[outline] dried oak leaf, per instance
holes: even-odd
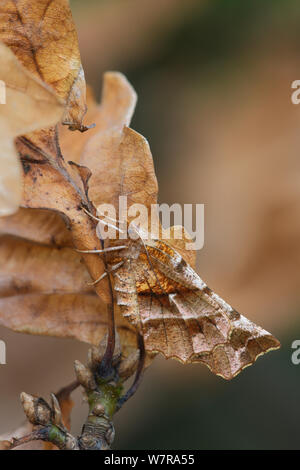
[[[68,0],[2,0],[0,14],[0,40],[8,46],[27,70],[37,76],[45,83],[51,86],[59,97],[66,103],[66,108],[64,120],[75,128],[82,129],[82,121],[86,111],[85,97],[86,89],[84,74],[81,62],[76,29],[73,20]]]
[[[80,256],[71,248],[64,248],[47,245],[42,245],[10,236],[2,235],[0,246],[0,324],[16,331],[25,333],[74,338],[97,345],[106,332],[106,314],[105,305],[95,293],[93,288],[87,283],[92,282],[85,265],[81,263]],[[135,334],[130,329],[121,315],[116,315],[117,326],[121,337],[135,344]]]
[[[9,46],[18,58],[29,71],[39,77],[65,101],[68,116],[63,118],[68,121],[72,129],[84,130],[82,119],[86,111],[85,96],[85,82],[81,64],[76,31],[68,2],[64,0],[33,0],[11,1],[2,2],[0,14],[0,39]],[[57,127],[48,127],[35,132],[28,133],[17,139],[17,146],[24,168],[24,190],[22,204],[24,208],[53,210],[63,216],[72,233],[72,243],[81,248],[101,246],[99,240],[95,233],[94,226],[81,209],[83,205],[87,205],[86,194],[86,186],[89,175],[88,170],[68,164],[63,158],[59,145]],[[85,259],[92,276],[97,277],[104,272],[103,260],[94,258],[95,259]],[[108,301],[107,289],[102,288],[101,295]]]
[[[175,358],[184,363],[202,362],[208,366],[212,372],[226,379],[230,379],[237,375],[241,370],[250,365],[261,355],[280,346],[279,342],[270,334],[241,315],[212,291],[196,273],[188,262],[194,265],[195,254],[185,249],[184,243],[175,239],[175,233],[182,229],[178,227],[173,228],[168,240],[163,239],[164,230],[159,227],[159,237],[152,239],[147,219],[139,218],[139,224],[132,228],[138,235],[138,240],[119,240],[110,244],[127,244],[127,249],[109,254],[109,260],[112,267],[121,262],[122,266],[114,272],[116,299],[124,316],[144,337],[146,350],[153,353],[160,352],[167,358]],[[157,184],[149,145],[143,137],[129,128],[125,127],[100,132],[87,143],[80,163],[88,164],[92,172],[89,194],[95,206],[106,203],[113,204],[117,209],[120,196],[127,196],[128,207],[134,203],[144,204],[148,209],[148,217],[151,204],[157,204]],[[112,155],[115,163],[113,167],[111,163]],[[157,214],[155,223],[159,226]]]
[[[35,242],[40,244],[51,245],[58,247],[72,247],[73,245],[71,233],[67,228],[63,218],[56,213],[48,210],[41,210],[20,208],[17,213],[5,218],[0,218],[0,235],[12,235]]]
[[[46,85],[25,69],[11,51],[4,45],[0,43],[0,60],[1,64],[0,75],[0,79],[5,83],[6,95],[6,103],[0,105],[0,215],[7,215],[13,213],[18,209],[22,195],[22,169],[16,151],[13,139],[17,136],[43,126],[55,124],[60,120],[63,112],[63,105],[52,91]]]
[[[73,130],[77,129],[82,131],[87,129],[82,123],[86,110],[86,85],[79,52],[77,35],[68,0],[17,0],[13,2],[4,0],[1,5],[0,16],[0,40],[8,46],[27,70],[38,77],[46,84],[52,88],[65,104],[65,113],[63,120]],[[28,156],[40,161],[45,160],[49,161],[54,168],[58,169],[66,175],[70,172],[73,179],[79,178],[64,163],[59,147],[56,127],[47,127],[35,132],[27,133],[17,140],[18,149],[24,160],[28,160]]]
[[[105,131],[116,129],[122,130],[124,125],[128,126],[131,120],[136,105],[137,97],[134,90],[123,74],[116,72],[106,72],[104,75],[102,98],[100,106],[96,102],[92,91],[88,86],[87,93],[87,99],[88,111],[86,119],[88,122],[96,124],[94,128],[83,134],[74,134],[69,132],[65,126],[61,126],[60,131],[60,146],[63,154],[66,160],[71,160],[77,163],[85,164],[81,159],[85,148],[88,142],[90,142],[93,136]],[[101,157],[94,155],[96,161]],[[90,167],[91,162],[86,166]]]
[[[31,160],[24,162],[25,186],[23,205],[27,207],[20,209],[18,213],[0,220],[0,324],[20,332],[73,338],[97,345],[107,330],[106,306],[95,293],[94,287],[87,285],[101,273],[103,263],[99,256],[85,255],[86,265],[80,262],[82,257],[72,247],[92,249],[99,247],[99,242],[94,225],[90,218],[78,207],[82,202],[84,188],[78,179],[79,189],[73,186],[68,173],[74,169],[66,164],[67,173],[60,168],[56,169],[48,162],[38,163],[39,154],[37,149],[30,153]],[[100,117],[113,125],[120,120],[120,116],[129,114],[125,106],[132,107],[131,100],[127,103],[121,97],[127,92],[130,96],[131,90],[124,77],[118,74],[111,74],[106,77],[119,97],[115,98],[112,88],[107,84],[104,98],[106,113],[100,106],[98,121],[100,129]],[[122,343],[129,351],[136,346],[136,333],[116,308],[116,324]],[[97,286],[98,291],[103,296],[104,286]],[[120,102],[120,110],[116,110],[114,104]],[[86,264],[90,269],[94,276],[89,275]],[[85,134],[77,134],[84,138],[91,130]],[[22,141],[18,147],[22,153]],[[92,106],[91,112],[97,113]],[[68,131],[73,137],[77,135]]]
[[[1,323],[17,331],[77,338],[97,345],[106,330],[105,306],[86,282],[91,279],[85,267],[80,264],[80,255],[65,247],[100,248],[100,243],[91,220],[82,210],[82,205],[86,204],[86,188],[89,170],[67,164],[60,151],[56,129],[52,127],[29,133],[16,141],[24,169],[24,190],[22,203],[23,207],[16,215],[1,221],[1,246],[2,260],[0,312]],[[2,1],[0,15],[0,40],[7,44],[26,68],[54,90],[67,104],[67,114],[64,118],[72,128],[82,130],[82,119],[85,112],[85,83],[78,48],[77,37],[68,2],[64,0],[44,1]],[[97,278],[105,270],[101,258],[85,256],[86,264],[93,278]],[[135,335],[120,317],[120,328],[126,338],[130,333],[135,342]],[[107,301],[105,281],[99,294]],[[28,240],[22,243],[21,236]],[[46,245],[37,247],[35,243]],[[7,257],[10,252],[9,262]]]

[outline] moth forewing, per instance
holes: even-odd
[[[172,280],[186,288],[203,290],[207,287],[205,283],[194,270],[185,260],[181,254],[171,246],[171,244],[163,240],[147,240],[145,243],[145,249],[147,249],[149,257],[150,257],[154,266],[170,280]]]
[[[120,256],[125,258],[125,263],[115,274],[115,290],[117,294],[117,301],[124,315],[140,332],[144,336],[145,346],[149,352],[160,352],[167,358],[174,358],[184,363],[202,362],[209,367],[212,372],[226,379],[230,379],[237,375],[241,370],[250,365],[261,355],[280,346],[279,342],[270,334],[241,315],[207,286],[177,250],[163,240],[154,240],[140,237],[138,240],[129,242],[127,250],[120,252]]]

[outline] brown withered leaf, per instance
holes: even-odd
[[[54,246],[50,246],[42,245],[11,236],[1,236],[0,253],[0,296],[8,296],[39,292],[48,293],[86,293],[92,290],[88,284],[91,279],[85,267],[81,262],[80,258],[73,248],[58,248]]]
[[[1,0],[0,21],[1,26],[0,35],[0,40],[12,50],[24,67],[54,89],[56,93],[66,104],[66,109],[64,121],[69,122],[76,128],[81,129],[84,115],[86,111],[85,96],[86,92],[84,74],[81,63],[76,29],[73,20],[68,0]]]
[[[139,236],[138,240],[126,240],[127,249],[118,252],[111,252],[110,257],[111,266],[123,261],[122,266],[114,272],[117,301],[123,314],[144,337],[146,351],[151,352],[161,352],[167,358],[175,358],[184,363],[202,362],[208,366],[212,372],[226,379],[232,379],[243,369],[251,364],[261,355],[280,346],[279,342],[269,333],[242,316],[212,291],[202,280],[186,261],[194,261],[194,255],[187,251],[182,244],[172,238],[178,229],[173,229],[170,240],[152,239],[146,221],[139,222],[134,229]],[[142,203],[148,207],[157,202],[157,186],[150,149],[144,138],[135,132],[125,127],[120,136],[113,131],[95,136],[86,148],[83,161],[96,161],[96,155],[101,155],[93,169],[94,185],[91,181],[90,195],[95,204],[110,203],[116,206],[119,196],[128,196],[128,207],[133,203]],[[109,162],[112,154],[117,164],[118,172],[112,172]],[[124,244],[124,239],[110,244]],[[104,190],[97,193],[97,187]]]
[[[82,123],[86,110],[86,88],[84,74],[81,63],[76,30],[73,21],[68,0],[17,0],[13,2],[4,0],[1,5],[0,16],[1,29],[0,34],[0,41],[4,42],[14,53],[25,68],[54,90],[65,104],[65,111],[62,122],[68,123],[71,129],[86,130]],[[30,132],[17,139],[17,146],[23,160],[34,159],[40,161],[46,160],[66,175],[69,171],[61,154],[57,134],[57,127],[40,127],[38,131]],[[74,172],[70,177],[76,180]]]
[[[0,104],[0,215],[7,215],[16,211],[21,201],[22,189],[22,172],[13,141],[15,137],[25,132],[29,132],[38,127],[55,124],[60,120],[63,110],[62,104],[50,88],[43,84],[40,80],[36,78],[23,67],[11,51],[4,45],[0,43],[0,58],[1,64],[0,75],[0,79],[5,85],[6,104]]]
[[[103,87],[101,105],[96,103],[92,90],[88,86],[87,95],[87,101],[88,109],[85,121],[96,124],[94,128],[83,134],[74,134],[69,132],[65,126],[61,126],[60,131],[60,146],[64,157],[67,161],[71,160],[75,162],[85,164],[82,158],[83,152],[88,142],[91,142],[93,136],[106,131],[113,129],[121,131],[124,125],[128,126],[133,114],[137,98],[136,94],[124,75],[118,72],[105,72],[103,79]],[[97,163],[89,161],[85,163],[91,169]],[[95,160],[99,160],[99,156],[95,155]]]
[[[17,213],[4,218],[0,218],[0,235],[12,235],[41,244],[68,247],[74,246],[73,245],[71,234],[69,230],[67,229],[66,224],[61,216],[54,212],[47,210],[28,209],[20,208]]]
[[[0,246],[0,321],[2,325],[19,332],[73,338],[89,343],[97,345],[106,332],[106,322],[105,305],[94,292],[93,288],[89,284],[91,279],[85,267],[80,261],[80,257],[73,249],[42,245],[10,236],[2,236]],[[135,344],[135,333],[128,325],[121,315],[117,315],[117,325],[122,339],[130,339],[129,344]]]
[[[82,209],[82,205],[87,204],[85,197],[85,190],[84,185],[79,176],[76,169],[71,165],[65,163],[57,168],[50,163],[39,164],[26,162],[27,165],[24,177],[24,190],[22,203],[23,207],[34,209],[50,209],[62,215],[70,231],[73,247],[80,249],[92,249],[101,248],[100,241],[96,233],[94,223],[85,213]],[[85,262],[93,279],[97,279],[105,271],[103,260],[99,257],[84,256]],[[96,289],[100,296],[108,302],[110,298],[107,287],[104,282],[101,287],[97,286]],[[19,145],[17,146],[21,155],[27,154],[26,149]],[[65,240],[68,238],[65,230],[62,236]],[[35,224],[40,225],[43,221],[37,220]],[[38,211],[35,215],[40,219],[40,212]],[[51,232],[51,238],[56,235],[55,234]],[[56,219],[56,224],[60,223]]]
[[[24,188],[22,204],[23,208],[38,209],[45,209],[54,211],[58,214],[52,217],[55,221],[56,226],[61,225],[57,217],[62,216],[72,234],[68,237],[65,229],[62,236],[64,240],[71,237],[72,245],[78,248],[100,248],[100,242],[94,228],[94,224],[82,210],[83,205],[88,206],[86,194],[89,171],[67,163],[61,154],[56,129],[49,128],[23,136],[17,140],[17,148],[23,163],[24,171]],[[94,279],[104,272],[104,264],[100,257],[96,258],[86,257],[86,263],[91,274]],[[37,212],[31,216],[36,219],[34,226],[41,227],[45,216]],[[100,293],[101,297],[109,302],[108,284],[104,282]],[[21,217],[19,226],[23,227],[23,221]],[[51,239],[56,236],[51,229]],[[72,69],[72,60],[68,66]],[[17,231],[17,223],[14,230]],[[21,228],[20,233],[25,229]]]
[[[75,252],[73,247],[92,249],[99,248],[99,243],[94,224],[81,208],[85,188],[78,174],[87,175],[87,170],[63,163],[63,167],[51,165],[47,160],[39,164],[39,149],[30,149],[30,160],[25,160],[29,149],[19,141],[18,146],[19,151],[24,157],[24,183],[23,208],[16,214],[0,221],[0,255],[1,262],[0,289],[0,323],[16,331],[37,334],[74,338],[96,345],[101,340],[107,329],[106,306],[95,293],[95,289],[87,284],[98,277],[104,269],[101,257],[88,255],[84,257],[86,264],[80,264],[82,256]],[[121,120],[120,116],[127,116],[132,103],[130,96],[134,94],[126,79],[119,74],[108,74],[107,78],[109,82],[103,95],[106,111],[112,113],[105,118],[114,126]],[[116,308],[116,325],[125,351],[136,347],[136,333]],[[105,287],[103,283],[95,288],[103,298]],[[104,123],[103,105],[98,113]],[[117,92],[117,97],[113,97],[112,88]],[[116,103],[120,103],[120,111],[115,108]],[[87,134],[77,134],[84,138]],[[88,274],[87,265],[92,276]],[[74,138],[75,134],[68,131]]]
[[[6,327],[18,332],[36,335],[50,336],[75,339],[91,344],[97,345],[107,331],[107,326],[106,313],[103,305],[96,295],[62,294],[38,294],[28,294],[9,297],[2,297],[0,300],[0,306],[1,324]],[[122,343],[136,346],[136,336],[134,331],[129,327],[127,322],[118,313],[116,316],[116,326],[120,335]]]
[[[46,127],[39,131],[27,133],[15,141],[24,170],[24,185],[21,210],[17,213],[0,221],[0,324],[20,332],[73,338],[97,345],[107,331],[107,320],[106,303],[111,301],[107,279],[103,280],[101,286],[91,287],[90,283],[104,273],[105,266],[100,256],[79,255],[74,249],[91,249],[102,248],[95,227],[95,222],[84,212],[83,207],[94,210],[87,196],[90,170],[74,161],[68,163],[61,152],[56,128]],[[78,50],[67,1],[39,2],[26,1],[1,4],[0,21],[3,26],[0,32],[1,39],[8,44],[16,55],[7,49],[16,62],[20,59],[30,72],[21,67],[28,75],[37,74],[37,84],[43,78],[47,91],[51,85],[60,97],[70,104],[69,111],[78,121],[71,121],[71,128],[79,128],[79,118],[84,112],[83,87],[84,77],[80,70],[72,76],[78,68],[76,59]],[[90,106],[99,129],[106,127],[121,128],[129,119],[135,103],[135,94],[124,77],[119,74],[108,74],[101,108]],[[125,352],[136,348],[136,333],[116,308],[116,324]],[[49,125],[41,119],[38,119],[39,125]],[[43,106],[43,94],[38,106]],[[74,133],[67,131],[71,136],[73,141]],[[71,152],[70,160],[76,160]],[[56,23],[57,15],[62,16]],[[60,68],[60,60],[65,63]],[[23,132],[33,130],[25,128]]]
[[[21,209],[18,214],[5,220],[0,226],[0,234],[14,234],[40,243],[53,244],[61,246],[73,246],[73,244],[79,248],[94,249],[99,247],[99,241],[93,224],[87,215],[80,209],[84,188],[73,166],[63,162],[63,168],[59,167],[58,170],[46,162],[41,165],[24,160],[25,183],[24,187],[23,206],[32,209]],[[124,124],[129,123],[136,99],[135,93],[123,75],[118,73],[106,73],[104,82],[103,101],[99,107],[91,100],[91,114],[100,129],[107,129],[110,125],[114,129],[121,129]],[[65,141],[67,135],[71,135],[71,139],[66,142],[62,147],[67,159],[73,157],[73,148],[77,148],[77,142],[85,141],[90,132],[93,138],[93,128],[84,134],[75,134],[69,131],[64,132],[61,140]],[[103,263],[100,257],[86,255],[85,260],[94,279],[98,278],[104,271]],[[96,287],[100,296],[105,300],[109,301],[109,296],[103,284]],[[28,153],[28,147],[19,141],[18,146],[19,151],[25,160]],[[40,156],[38,149],[30,150],[31,159],[38,160]],[[74,187],[70,182],[70,174],[77,183],[79,188]],[[70,230],[67,230],[65,224],[61,219],[62,213]],[[37,209],[52,209],[55,213],[37,210]],[[75,142],[75,147],[70,146]]]

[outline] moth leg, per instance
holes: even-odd
[[[125,232],[116,226],[107,222],[100,218],[95,216],[86,209],[83,207],[82,206],[83,211],[88,215],[94,220],[99,222],[120,232],[121,233],[125,233]]]
[[[145,361],[145,349],[144,340],[142,335],[138,333],[138,345],[140,353],[138,366],[137,369],[134,381],[130,388],[128,390],[119,400],[117,406],[117,412],[124,404],[124,403],[128,401],[136,392],[142,380]]]
[[[112,268],[108,271],[104,272],[99,278],[91,283],[87,284],[93,286],[97,284],[98,283],[110,273],[116,270],[124,264],[124,261],[122,261],[112,266]]]
[[[121,246],[109,247],[103,249],[95,250],[83,250],[75,249],[76,252],[81,253],[101,253],[109,252],[123,249],[128,248],[124,245]]]

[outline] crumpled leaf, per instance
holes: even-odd
[[[67,0],[39,1],[20,0],[13,3],[7,1],[3,2],[0,15],[1,30],[0,37],[15,53],[30,71],[40,77],[64,99],[67,105],[69,115],[74,115],[69,124],[72,129],[84,130],[81,125],[82,118],[85,112],[85,84],[78,47],[77,36]],[[17,139],[17,146],[24,168],[24,188],[22,204],[24,208],[53,210],[62,216],[72,233],[72,244],[80,248],[100,248],[100,242],[94,230],[94,225],[81,208],[89,205],[86,197],[87,181],[83,179],[82,171],[68,164],[64,159],[59,146],[57,127],[47,127],[38,131],[28,133]],[[100,257],[86,257],[86,262],[92,276],[96,279],[104,270],[104,265]],[[101,296],[108,301],[108,292],[107,281],[103,281]]]
[[[14,55],[7,47],[0,43],[0,59],[1,63],[0,78],[5,84],[6,88],[6,104],[0,104],[0,211],[0,215],[7,215],[16,211],[21,201],[22,189],[22,172],[13,141],[15,137],[25,132],[29,132],[38,127],[54,124],[59,121],[63,111],[62,104],[51,90],[38,79],[37,79],[22,66]]]
[[[50,209],[62,215],[70,230],[73,246],[79,249],[100,249],[101,245],[95,229],[95,225],[89,216],[88,217],[81,207],[86,203],[84,186],[78,175],[72,166],[64,163],[57,169],[50,164],[46,163],[42,165],[27,163],[28,167],[24,179],[24,190],[22,206],[33,209]],[[93,279],[97,279],[105,270],[102,258],[98,256],[93,257],[86,255],[84,257],[86,264]],[[96,290],[102,298],[108,302],[110,298],[108,290],[104,280],[100,288],[96,285]],[[21,156],[27,149],[18,146]],[[77,178],[78,187],[74,182]]]
[[[23,206],[34,209],[52,209],[60,214],[64,214],[70,229],[69,233],[65,228],[59,233],[64,245],[74,244],[79,248],[93,249],[98,248],[100,243],[94,225],[90,219],[80,208],[84,187],[73,166],[63,162],[64,167],[58,171],[49,164],[39,165],[24,161],[25,180],[23,202]],[[92,111],[100,128],[109,126],[121,128],[123,124],[128,122],[136,99],[135,94],[125,78],[121,74],[115,73],[106,74],[102,105],[98,107],[94,104]],[[58,233],[62,225],[59,216],[51,214],[51,227],[47,224],[47,232],[44,225],[46,213],[35,210],[28,213],[23,209],[20,213],[20,219],[17,215],[3,224],[2,233],[10,233],[44,243],[54,242],[60,244]],[[94,280],[105,271],[101,257],[86,255],[85,259]],[[105,288],[104,281],[101,286],[96,287],[101,297],[109,301],[109,296]],[[28,153],[28,146],[22,142],[18,142],[19,153],[25,157]],[[66,176],[70,174],[78,184],[79,189],[66,181]],[[38,150],[31,150],[31,158],[37,161],[40,157]],[[84,139],[93,129],[84,134],[77,134]],[[74,133],[67,131],[69,135],[73,136],[72,140],[76,140]]]
[[[73,249],[50,246],[44,246],[9,236],[1,236],[0,241],[0,312],[1,324],[16,331],[25,333],[74,338],[89,343],[97,345],[106,332],[106,317],[105,306],[88,283],[92,281],[85,267],[80,261],[80,256]],[[136,344],[135,334],[121,315],[117,315],[117,324],[122,338],[130,339],[129,344]]]
[[[111,129],[115,129],[121,131],[124,125],[128,126],[131,120],[137,100],[136,94],[132,87],[124,75],[118,72],[105,72],[103,79],[103,83],[102,100],[100,106],[96,102],[92,90],[88,87],[87,100],[88,110],[86,118],[87,122],[96,124],[94,128],[83,134],[74,134],[69,132],[65,126],[61,126],[60,133],[60,145],[64,156],[67,161],[71,160],[77,163],[86,164],[81,158],[87,143],[91,141],[93,136]],[[89,161],[87,166],[92,170],[94,163]],[[99,156],[94,159],[100,160]]]
[[[80,258],[74,249],[49,246],[44,246],[21,239],[9,236],[3,236],[1,239],[0,250],[0,296],[17,295],[36,292],[49,293],[74,293],[72,292],[84,293],[94,291],[89,284],[91,279],[85,267],[81,262]]]
[[[0,41],[4,42],[13,52],[26,69],[38,77],[45,83],[51,86],[59,97],[66,103],[66,112],[63,120],[70,123],[77,128],[81,128],[84,115],[86,111],[85,96],[86,91],[85,86],[84,74],[81,63],[76,29],[73,20],[68,0],[2,0],[1,4],[0,19],[1,28],[0,33]]]
[[[0,235],[9,234],[41,244],[69,247],[73,246],[71,234],[67,227],[62,217],[56,213],[48,210],[41,210],[20,208],[17,213],[4,218],[0,218]]]
[[[80,177],[76,180],[81,190],[68,184],[65,173],[58,171],[46,162],[41,165],[24,160],[25,186],[23,205],[29,207],[20,209],[18,213],[0,221],[0,258],[1,262],[0,281],[0,321],[2,325],[21,332],[74,338],[96,345],[107,331],[106,306],[95,293],[95,289],[87,284],[92,280],[84,264],[80,263],[82,256],[74,251],[73,247],[94,249],[100,246],[92,220],[81,210],[80,203],[84,188]],[[103,96],[106,108],[112,114],[106,116],[107,121],[113,124],[120,122],[120,115],[126,117],[132,104],[131,96],[135,96],[125,78],[120,74],[107,74],[108,83]],[[116,308],[116,322],[125,353],[136,347],[136,333]],[[86,255],[85,258],[90,269],[94,279],[103,271],[103,262],[98,255]],[[37,150],[30,152],[31,159],[36,162],[40,157]],[[19,142],[18,147],[21,154],[27,155],[28,149]],[[95,287],[102,296],[106,288],[103,284]],[[74,167],[66,164],[67,170],[77,177]],[[105,114],[101,105],[99,113],[99,124]],[[115,103],[121,103],[121,110],[116,111]],[[115,97],[111,90],[114,89],[117,94],[120,88],[120,96]],[[78,134],[85,139],[91,129],[85,134]],[[67,131],[74,138],[76,134]]]
[[[86,129],[81,122],[86,112],[86,88],[83,70],[81,64],[76,31],[68,0],[17,0],[13,2],[6,0],[1,3],[0,20],[1,27],[0,38],[14,53],[25,68],[53,89],[56,93],[65,103],[65,113],[63,121],[68,123],[70,128],[82,131]],[[54,166],[66,174],[69,170],[63,160],[59,146],[56,127],[44,127],[40,125],[38,131],[30,132],[17,139],[18,150],[26,166],[25,170],[31,167],[27,163],[29,155],[35,160],[42,161],[46,159]],[[76,175],[71,176],[76,179]]]
[[[89,162],[89,166],[92,172],[92,176],[89,185],[89,196],[96,207],[104,203],[108,203],[113,204],[115,208],[118,208],[119,200],[119,196],[128,194],[127,201],[129,207],[133,204],[145,204],[149,210],[151,205],[156,203],[156,197],[158,188],[152,160],[148,158],[150,153],[146,139],[129,128],[125,127],[123,130],[118,129],[101,133],[88,142],[86,149],[81,160],[82,165]],[[127,192],[120,194],[120,180],[126,186]],[[113,166],[111,161],[112,155],[114,162]],[[95,158],[101,154],[101,158]]]

